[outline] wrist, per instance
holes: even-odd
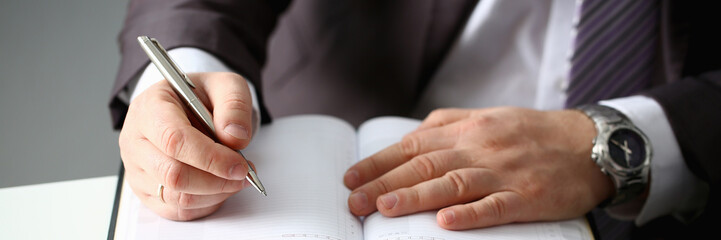
[[[566,120],[560,122],[566,130],[565,134],[568,141],[567,143],[573,151],[573,157],[574,161],[579,161],[579,165],[583,168],[583,172],[591,173],[584,178],[590,189],[595,206],[601,203],[605,200],[612,198],[616,192],[612,178],[600,171],[599,167],[592,159],[593,142],[598,134],[594,121],[581,111],[575,110],[563,110],[559,115]]]

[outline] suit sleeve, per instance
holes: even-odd
[[[698,178],[708,183],[709,191],[704,212],[693,222],[682,229],[674,228],[667,228],[661,223],[655,228],[654,232],[665,232],[658,229],[671,229],[675,232],[695,233],[700,236],[705,232],[710,232],[716,229],[715,219],[721,215],[720,197],[721,183],[721,59],[721,37],[715,30],[721,17],[718,13],[719,5],[716,1],[705,4],[691,4],[686,1],[672,1],[672,13],[670,20],[676,30],[668,33],[672,36],[682,36],[683,42],[681,49],[685,49],[683,56],[679,57],[680,62],[680,80],[654,88],[644,94],[656,100],[662,107],[671,126],[687,166]],[[652,178],[665,176],[651,176]],[[658,235],[662,238],[670,237]]]
[[[721,208],[718,204],[721,200],[720,194],[721,182],[721,123],[721,70],[717,71],[712,71],[692,77],[690,76],[676,82],[652,89],[645,94],[655,99],[662,107],[670,124],[680,148],[684,161],[693,174],[708,184],[708,194],[704,210],[689,223],[683,224],[669,216],[657,219],[644,226],[640,232],[661,238],[684,238],[696,236],[700,237],[714,232],[717,227],[717,219],[721,212]],[[670,177],[653,175],[650,178],[665,177]]]
[[[712,197],[708,202],[713,204],[713,198],[719,196],[718,191],[721,186],[721,148],[719,144],[721,140],[721,70],[706,73],[695,77],[687,77],[680,81],[651,90],[647,94],[655,99],[664,109],[678,142],[687,165],[696,176],[709,183]]]
[[[201,49],[216,56],[227,65],[252,81],[260,93],[262,88],[260,77],[261,69],[266,57],[266,48],[269,37],[275,26],[278,17],[285,9],[290,1],[246,0],[218,0],[210,1],[188,0],[168,1],[130,0],[123,28],[118,37],[121,56],[120,66],[111,95],[110,106],[114,129],[121,128],[128,106],[118,95],[127,85],[130,80],[140,72],[149,61],[147,57],[139,46],[136,39],[138,36],[145,35],[158,39],[167,50],[179,47],[193,47]],[[262,121],[268,121],[269,117],[261,102]]]

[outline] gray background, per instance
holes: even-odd
[[[112,129],[107,103],[119,60],[116,37],[121,28],[128,0],[99,1],[95,0],[66,0],[60,1],[38,0],[0,0],[0,188],[14,186],[100,176],[115,175],[120,165],[120,159],[117,144],[118,133]]]

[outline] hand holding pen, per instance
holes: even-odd
[[[180,95],[176,94],[168,81],[161,81],[148,88],[131,102],[119,139],[121,155],[125,166],[127,181],[135,193],[145,205],[161,216],[174,220],[190,220],[208,215],[218,209],[227,198],[244,188],[252,186],[251,181],[247,180],[250,166],[244,157],[236,151],[246,147],[252,135],[252,102],[247,83],[240,75],[229,73],[203,73],[189,75],[195,88],[191,90],[198,95],[198,99],[211,110],[213,116],[210,122],[218,128],[216,132],[217,142],[205,135],[196,126],[202,129],[204,123],[192,112],[188,110]]]

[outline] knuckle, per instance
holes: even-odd
[[[212,167],[216,164],[217,161],[220,157],[218,151],[209,151],[209,153],[204,155],[207,155],[207,162],[204,167],[203,170],[207,172],[211,172]]]
[[[218,192],[225,192],[229,190],[225,189],[230,185],[228,184],[230,180],[226,179],[222,179],[221,183],[220,181],[220,185],[219,187],[220,191]]]
[[[455,109],[451,108],[439,108],[432,111],[431,111],[427,118],[439,120],[446,118],[444,117],[448,115]]]
[[[412,159],[411,164],[412,168],[418,176],[425,180],[433,178],[438,168],[435,164],[433,160],[426,154],[415,157]]]
[[[507,147],[506,146],[503,141],[493,138],[489,138],[491,139],[486,139],[482,141],[480,146],[481,148],[491,152],[499,152],[505,149]],[[510,167],[512,166],[512,162],[508,161],[505,161],[501,163],[506,167]]]
[[[467,214],[468,221],[472,223],[478,223],[482,221],[483,219],[480,214],[478,209],[474,208],[471,207],[470,211],[465,211]],[[471,205],[466,205],[466,207],[470,206]]]
[[[420,193],[418,189],[414,188],[410,188],[407,195],[408,201],[409,202],[414,205],[417,206],[425,206],[425,204],[423,201],[424,199],[422,198]]]
[[[490,195],[485,198],[483,202],[486,206],[483,206],[487,211],[484,212],[484,218],[490,218],[496,221],[492,222],[497,222],[502,219],[505,214],[506,210],[505,204],[503,200],[493,195]],[[476,214],[477,218],[478,218],[480,214]],[[476,219],[477,222],[480,219]]]
[[[415,157],[420,151],[420,141],[418,137],[416,135],[412,134],[408,134],[402,138],[401,143],[400,141],[401,152],[404,157],[406,157],[406,159]]]
[[[435,109],[429,113],[424,122],[431,123],[431,125],[437,126],[441,126],[447,124],[446,116],[447,116],[450,111],[449,109]]]
[[[445,174],[445,176],[448,180],[458,196],[463,196],[467,194],[470,190],[470,185],[466,178],[461,172],[457,171],[450,171]]]
[[[192,207],[195,202],[196,197],[194,195],[186,193],[180,192],[177,200],[177,204],[178,208],[183,209],[187,209],[192,208]]]
[[[367,167],[367,171],[370,173],[380,173],[382,169],[378,162],[382,160],[378,157],[379,156],[373,155],[367,158],[369,159],[363,163],[367,163],[363,166]],[[363,171],[359,171],[359,175],[361,181],[364,176]]]
[[[526,181],[523,189],[527,196],[532,199],[538,199],[542,197],[546,192],[548,188],[547,185],[543,184],[539,181]]]
[[[185,189],[186,182],[184,178],[184,166],[178,162],[174,161],[167,161],[162,168],[161,175],[164,176],[164,186],[170,189],[177,190]]]
[[[378,189],[381,193],[385,193],[389,192],[394,189],[392,184],[387,180],[384,178],[380,178],[376,181],[376,185]]]
[[[357,186],[363,185],[363,183],[370,182],[374,179],[383,174],[384,168],[380,165],[382,160],[382,159],[375,155],[372,155],[367,158],[358,165],[354,167],[358,172],[358,179]]]
[[[223,105],[225,109],[236,110],[243,111],[241,112],[247,113],[251,111],[251,106],[253,105],[246,100],[244,100],[244,94],[243,94],[239,92],[230,92],[232,93],[228,93],[225,97],[225,100],[223,101]]]
[[[462,124],[460,126],[460,131],[463,132],[476,131],[480,129],[484,129],[490,127],[494,124],[495,120],[491,117],[486,115],[480,115],[466,121]]]
[[[179,129],[167,126],[161,132],[161,147],[165,153],[176,158],[179,158],[180,152],[183,148],[185,141],[185,137],[182,131]]]

